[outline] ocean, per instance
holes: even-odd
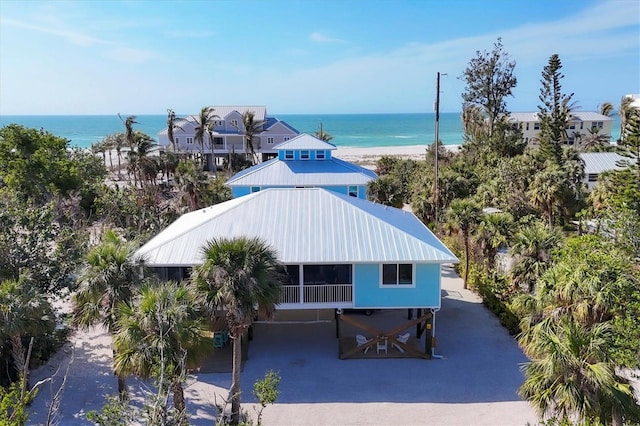
[[[433,144],[435,134],[435,113],[408,113],[406,114],[307,114],[303,115],[283,114],[273,114],[302,133],[312,134],[319,129],[321,122],[324,131],[334,136],[331,142],[340,147],[379,147],[421,145]],[[124,124],[117,115],[86,115],[0,116],[0,127],[11,123],[15,123],[34,128],[42,128],[57,136],[64,137],[70,141],[70,146],[89,148],[92,144],[100,141],[109,134],[124,131]],[[444,145],[456,145],[463,143],[463,131],[459,113],[440,113],[439,138]],[[166,115],[138,115],[136,121],[140,124],[134,125],[134,129],[143,131],[157,140],[157,133],[166,127]],[[613,121],[612,140],[619,138],[619,117],[615,116]]]
[[[307,114],[303,115],[281,114],[273,115],[302,133],[312,134],[319,129],[321,122],[324,131],[335,137],[330,141],[340,147],[366,147],[424,145],[433,143],[434,137],[435,113],[414,113],[412,114]],[[34,128],[42,128],[57,136],[70,140],[70,146],[89,148],[92,144],[100,141],[109,134],[124,131],[124,123],[115,115],[94,115],[0,116],[0,127],[11,123],[15,123]],[[462,143],[463,133],[459,113],[440,113],[439,137],[442,142],[449,145]],[[134,129],[143,131],[157,140],[157,133],[166,127],[166,115],[138,115],[135,120],[140,124],[134,125]]]

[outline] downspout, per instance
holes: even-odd
[[[439,308],[435,309],[431,309],[432,317],[432,337],[433,339],[436,335],[436,316],[435,314],[441,309]],[[444,356],[435,354],[435,348],[433,344],[431,350],[431,355],[432,359],[442,359],[443,357]]]

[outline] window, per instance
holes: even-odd
[[[288,160],[293,160],[294,158],[294,152],[292,151],[285,151],[285,159]]]
[[[180,142],[179,138],[175,137],[177,138],[174,138],[175,142],[175,144],[179,144]]]
[[[413,280],[413,264],[382,264],[382,285],[414,285]]]
[[[526,129],[528,132],[529,128],[529,124],[527,121],[526,125]]]
[[[214,137],[213,142],[214,140],[214,145],[223,145],[223,138],[221,137]]]
[[[299,285],[300,283],[300,266],[298,265],[286,265],[286,273],[288,278],[287,281],[287,285]]]
[[[534,130],[540,130],[540,123],[536,122],[535,124],[534,122]]]
[[[316,159],[325,159],[325,151],[321,150],[317,151],[316,152]]]
[[[193,144],[193,138],[191,137],[187,137],[186,139],[186,143],[189,144]]]
[[[285,137],[284,136],[283,141],[287,141],[290,140],[290,137]]]
[[[267,143],[269,144],[273,144],[274,142],[274,138],[272,137],[268,137],[267,139]]]
[[[235,120],[231,120],[231,124],[235,127],[239,126],[238,125],[238,120],[234,119]]]
[[[348,186],[348,195],[353,197],[357,197],[358,195],[358,190],[357,186]]]
[[[304,160],[308,160],[309,158],[309,151],[305,150],[304,150],[300,152],[300,159]]]
[[[528,145],[529,139],[530,138],[525,138],[525,143],[527,143]]]
[[[598,174],[588,174],[588,182],[596,182],[598,179]]]
[[[261,188],[258,186],[255,186],[251,187],[251,193],[259,192]]]
[[[582,131],[584,124],[585,123],[581,121],[580,124],[580,128]]]

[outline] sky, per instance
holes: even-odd
[[[465,82],[459,78],[477,52],[490,51],[500,36],[505,50],[516,63],[517,86],[506,102],[510,112],[537,111],[541,72],[552,54],[559,54],[563,67],[562,91],[572,96],[579,110],[594,111],[605,101],[618,105],[624,94],[640,93],[640,1],[634,0],[289,0],[81,1],[0,0],[0,115],[133,114],[165,114],[168,107],[180,114],[192,114],[209,105],[265,105],[269,114],[392,113],[434,112],[437,72],[441,73],[440,111],[460,112]]]

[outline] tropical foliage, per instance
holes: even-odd
[[[228,239],[213,239],[202,248],[203,264],[197,267],[194,282],[194,290],[199,295],[200,303],[212,319],[219,310],[223,310],[233,344],[233,368],[230,392],[231,406],[231,424],[238,424],[240,420],[240,403],[241,399],[240,386],[240,378],[242,343],[254,318],[261,312],[268,316],[272,314],[279,297],[283,280],[276,252],[260,239],[252,238],[244,238]]]

